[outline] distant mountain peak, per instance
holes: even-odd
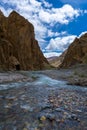
[[[14,10],[9,14],[9,17],[12,17],[17,16],[15,17],[20,16],[21,18],[21,15],[17,12]]]
[[[2,11],[0,9],[0,15],[4,15]]]

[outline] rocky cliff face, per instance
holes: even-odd
[[[60,67],[65,68],[78,64],[87,64],[87,33],[85,34],[79,38],[76,38],[74,41],[69,47],[66,54],[64,59],[61,65],[60,66]]]
[[[36,41],[34,33],[34,29],[33,25],[24,18],[18,14],[18,13],[14,11],[7,17],[6,18],[0,10],[0,68],[3,69],[7,69],[7,70],[11,69],[32,70],[44,69],[48,66],[49,66],[48,62],[44,56],[43,55],[38,44],[37,39]]]

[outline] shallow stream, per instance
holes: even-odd
[[[0,130],[69,130],[67,129],[73,130],[77,130],[75,129],[82,130],[87,130],[87,122],[86,124],[87,118],[87,87],[86,87],[67,85],[67,82],[65,81],[53,79],[45,75],[40,72],[35,72],[21,71],[20,73],[28,78],[28,77],[32,79],[32,81],[21,81],[23,80],[10,82],[0,84]]]

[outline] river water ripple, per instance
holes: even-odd
[[[44,74],[40,72],[36,72],[20,71],[22,72],[18,72],[28,78],[32,79],[31,81],[25,80],[21,80],[23,79],[16,81],[16,80],[9,82],[11,81],[5,82],[0,84],[0,130],[70,130],[87,130],[87,87],[75,86],[69,85],[68,86],[66,81],[53,79]]]

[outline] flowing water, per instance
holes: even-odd
[[[6,90],[12,88],[19,88],[20,87],[21,88],[23,86],[34,85],[32,86],[41,85],[39,86],[46,85],[47,86],[48,84],[50,90],[51,87],[52,88],[57,89],[55,88],[60,88],[58,89],[62,88],[73,89],[71,90],[75,89],[82,90],[82,91],[86,91],[87,90],[87,86],[86,88],[85,85],[83,89],[81,86],[75,86],[77,85],[71,86],[73,85],[67,85],[67,82],[66,81],[53,79],[45,75],[40,73],[41,72],[28,72],[24,71],[26,72],[21,72],[21,74],[23,74],[34,79],[33,82],[28,82],[30,81],[26,82],[27,81],[23,82],[25,81],[21,82],[23,81],[17,82],[11,82],[0,84],[0,90]]]
[[[65,81],[53,79],[45,75],[40,72],[35,72],[21,71],[20,73],[25,76],[30,77],[34,80],[30,81],[16,81],[4,83],[0,84],[0,130],[63,130],[67,129],[76,130],[77,128],[82,130],[83,127],[85,128],[83,130],[87,129],[86,119],[87,121],[87,87],[86,87],[67,85],[67,82]]]

